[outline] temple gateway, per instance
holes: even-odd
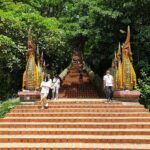
[[[59,75],[63,82],[61,88],[59,97],[62,98],[98,98],[103,97],[102,84],[102,79],[96,76],[93,71],[89,68],[87,66],[82,55],[80,51],[74,51],[71,64]],[[121,100],[128,100],[137,101],[139,97],[140,93],[135,90],[136,86],[136,74],[133,65],[133,61],[130,40],[130,27],[128,26],[127,36],[125,41],[122,45],[119,43],[118,51],[115,52],[115,56],[112,62],[112,66],[110,69],[114,77],[114,89],[115,87],[114,95],[114,99]],[[26,56],[26,66],[25,70],[23,74],[22,91],[17,93],[22,101],[36,101],[40,99],[40,84],[43,79],[43,75],[46,74],[45,69],[45,62],[43,59],[43,51],[40,56],[39,48],[35,48],[32,38],[31,34],[31,30],[29,30],[28,37],[28,50]],[[83,79],[83,85],[81,91],[81,85],[80,75],[82,71]]]

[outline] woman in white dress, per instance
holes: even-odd
[[[47,97],[49,92],[49,88],[50,88],[52,83],[51,82],[50,80],[46,82],[46,77],[45,76],[44,81],[41,82],[41,102],[42,108],[40,109],[45,109],[43,108],[48,107]]]

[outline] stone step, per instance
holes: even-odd
[[[150,144],[132,144],[122,143],[124,144],[116,143],[112,144],[102,143],[58,143],[60,144],[56,143],[35,143],[37,144],[31,143],[23,143],[25,144],[19,143],[18,142],[16,147],[16,143],[3,143],[3,146],[4,148],[0,150],[8,150],[7,148],[9,148],[9,150],[20,150],[21,147],[22,148],[26,150],[50,150],[50,148],[54,150],[94,150],[92,149],[97,150],[149,150]],[[17,146],[20,147],[20,148],[17,148]],[[1,149],[1,145],[0,147]]]
[[[70,122],[66,123],[65,121],[65,123],[55,122],[51,123],[51,122],[22,122],[24,123],[20,122],[16,122],[14,123],[8,122],[1,122],[0,124],[0,128],[77,128],[75,129],[82,128],[109,128],[122,129],[126,128],[133,129],[133,128],[140,129],[149,129],[150,127],[150,123],[142,122],[136,122],[132,123],[134,122],[129,123],[131,122],[126,123],[122,122],[124,123],[99,123],[95,122],[90,123],[86,122],[82,123],[84,122],[72,122],[74,123]]]
[[[25,142],[32,143],[52,143],[110,143],[129,143],[136,144],[140,143],[145,144],[150,144],[150,136],[148,135],[141,136],[137,135],[127,135],[129,136],[123,135],[113,136],[112,134],[111,136],[105,135],[69,135],[29,135],[4,135],[0,136],[0,143],[8,143],[6,142],[21,143],[19,142],[24,143]]]
[[[19,143],[2,143],[2,145],[0,145],[1,150],[8,150],[9,147],[9,150],[20,150],[21,148],[25,150],[51,150],[49,149],[56,150],[94,150],[92,149],[97,150],[149,150],[150,144],[137,144],[119,143],[110,143],[112,144],[104,143],[71,143],[44,143],[44,144],[40,142],[38,143]]]
[[[5,119],[0,119],[0,149],[25,149],[63,149],[67,150],[68,149],[101,149],[105,150],[112,149],[110,150],[117,149],[119,150],[124,149],[135,149],[133,150],[141,149],[143,150],[150,146],[150,116],[149,112],[142,107],[136,103],[120,103],[116,102],[112,103],[106,103],[95,101],[90,102],[90,100],[84,101],[66,101],[65,99],[62,101],[55,101],[49,102],[49,108],[45,110],[41,111],[40,109],[41,107],[38,102],[34,105],[28,105],[18,106],[6,115]]]
[[[67,99],[69,100],[64,99],[60,99],[58,100],[50,100],[47,102],[51,105],[60,105],[64,104],[62,105],[67,104],[67,105],[71,104],[69,105],[75,104],[86,105],[90,105],[88,104],[93,105],[93,104],[106,105],[119,105],[117,104],[122,105],[122,103],[120,102],[106,103],[105,104],[106,100],[107,99],[97,99],[92,101],[89,99],[78,99],[80,100],[76,99],[72,100],[74,99]],[[37,104],[40,102],[35,102],[35,104]],[[140,104],[139,106],[141,106]]]
[[[64,94],[63,93],[70,95],[72,94],[74,96],[80,96],[81,97],[86,96],[90,96],[86,98],[91,98],[92,96],[96,96],[96,98],[99,98],[96,92],[94,91],[89,91],[91,92],[87,91],[83,91],[85,90],[87,89],[85,89],[82,91],[78,92],[78,89],[72,89],[68,90],[66,89],[62,89],[64,90],[60,90],[60,94]],[[81,90],[80,88],[79,90]]]
[[[63,83],[62,86],[64,88],[72,88],[70,87],[74,88],[78,88],[80,83],[75,84],[77,83],[74,84],[70,83],[65,82],[67,83]],[[90,90],[94,90],[95,88],[94,89],[92,83],[84,83],[85,87]],[[68,81],[66,79],[63,81]],[[77,79],[77,81],[78,81],[78,80]]]
[[[106,112],[97,112],[99,113],[93,112],[88,113],[84,112],[85,113],[77,112],[72,113],[70,112],[60,112],[62,113],[56,112],[57,113],[52,112],[48,113],[44,112],[44,110],[42,110],[41,113],[10,113],[6,114],[6,117],[150,117],[150,114],[147,112],[132,112],[127,113],[123,112],[116,113],[112,112],[114,113],[108,112],[110,113]]]
[[[93,88],[93,90],[89,90],[86,86],[83,85],[83,88],[81,89],[79,84],[79,87],[76,87],[72,88],[74,87],[69,87],[60,89],[60,92],[64,92],[63,91],[70,93],[75,92],[77,94],[90,94],[88,95],[92,94],[90,95],[94,94],[98,94],[97,93]]]
[[[113,105],[106,104],[108,105],[97,105],[99,104],[95,105],[85,105],[87,104],[83,105],[78,104],[76,105],[77,104],[71,105],[58,105],[60,104],[56,105],[51,105],[49,104],[48,108],[54,108],[52,109],[57,108],[67,108],[65,109],[72,108],[97,108],[101,109],[102,108],[107,108],[105,109],[110,108],[114,109],[119,108],[143,108],[143,106],[130,106],[120,105],[118,104],[119,105],[114,104],[116,105],[111,104]],[[20,106],[17,106],[16,109],[36,109],[41,108],[41,105],[24,105]]]
[[[89,94],[96,93],[96,90],[94,89],[90,89],[90,87],[85,87],[87,86],[83,85],[83,89],[80,90],[80,85],[79,83],[78,87],[69,87],[71,86],[61,88],[60,91],[64,91],[62,90],[69,92],[76,91],[74,92],[82,94],[87,93]]]
[[[77,98],[75,97],[82,98],[100,98],[97,96],[93,95],[91,96],[87,95],[81,96],[83,95],[77,95],[69,94],[65,94],[61,93],[59,96],[62,98],[68,97],[69,98]]]
[[[90,96],[87,98],[90,98],[92,96],[96,96],[96,98],[99,98],[96,92],[94,91],[83,91],[85,90],[87,89],[83,89],[84,90],[79,92],[78,93],[78,89],[71,89],[70,90],[64,89],[65,90],[60,90],[60,94],[65,93],[65,94],[69,94],[81,96],[88,96],[86,95]],[[79,89],[79,90],[83,90],[81,89]]]
[[[88,73],[84,71],[83,74],[83,80],[84,90],[82,90],[78,87],[80,87],[79,75],[80,75],[78,71],[78,66],[74,66],[74,64],[70,69],[64,80],[60,90],[60,97],[75,98],[99,98],[99,96],[94,86],[91,84],[90,79]]]
[[[115,129],[86,129],[78,128],[78,130],[74,129],[58,128],[39,128],[41,129],[35,128],[4,128],[2,129],[0,129],[0,135],[111,135],[109,136],[114,135],[150,135],[150,128],[149,130],[147,129]]]
[[[131,105],[138,106],[142,106],[144,108],[143,106],[138,103],[140,102],[125,102],[114,99],[109,103],[106,98],[91,98],[93,99],[89,98],[66,98],[68,99],[64,98],[60,98],[56,100],[53,100],[49,99],[48,102],[54,104],[52,103],[56,103],[65,104],[63,103],[68,104],[76,104],[74,103],[80,104],[84,104],[82,103],[86,104],[92,104],[96,102],[96,104],[99,104],[104,105],[102,104],[109,105],[111,104],[116,105],[114,104],[133,106]],[[35,104],[37,103],[36,101]],[[91,103],[90,102],[91,100]]]
[[[66,117],[68,118],[64,117],[51,117],[53,118],[49,117],[33,117],[35,118],[31,117],[7,117],[4,119],[0,119],[0,122],[110,122],[108,123],[115,122],[150,122],[150,117],[122,117],[124,118],[120,117],[104,117],[106,118],[102,117]]]
[[[72,86],[67,86],[69,85],[65,84],[59,89],[62,90],[68,90],[72,91],[69,89],[79,89],[80,87],[80,83],[77,84]],[[84,83],[84,89],[83,87],[82,91],[77,91],[80,92],[96,92],[95,89],[91,88],[91,86],[86,86]]]
[[[83,89],[80,89],[80,85],[79,87],[73,87],[75,88],[71,87],[60,89],[60,91],[65,91],[69,93],[76,92],[76,94],[90,94],[88,95],[93,94],[97,94],[97,93],[94,89],[90,90],[92,89],[89,90],[86,86],[83,86]],[[81,91],[78,91],[79,90]]]
[[[44,112],[90,112],[88,113],[93,112],[140,112],[138,113],[143,112],[147,112],[149,111],[143,108],[136,108],[138,109],[134,108],[123,108],[109,109],[111,108],[103,109],[105,108],[100,109],[96,109],[82,108],[83,109],[79,108],[70,108],[66,109],[64,108],[58,109],[54,109],[50,108],[52,109],[45,109]],[[10,111],[12,112],[10,113],[23,113],[27,112],[25,113],[31,112],[29,113],[34,112],[41,112],[41,110],[37,109],[28,109],[30,110],[22,109],[14,109]]]

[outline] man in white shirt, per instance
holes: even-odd
[[[58,76],[57,74],[56,77],[55,75],[52,81],[52,87],[51,85],[52,91],[52,99],[58,99],[59,92],[60,84],[60,80]]]
[[[107,74],[103,77],[103,82],[105,93],[107,100],[108,101],[110,102],[111,101],[113,96],[113,92],[114,80],[112,75],[110,75],[110,71],[109,70],[105,73]]]

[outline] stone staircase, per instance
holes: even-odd
[[[13,109],[8,113],[4,119],[0,119],[0,150],[86,150],[150,150],[150,114],[144,107],[137,103],[131,103],[119,102],[115,101],[111,103],[105,103],[105,100],[99,99],[81,99],[61,99],[54,101],[50,101],[48,109],[42,111],[38,101],[33,105],[20,105]]]
[[[61,87],[59,97],[62,98],[99,98],[99,96],[95,88],[90,81],[88,74],[85,72],[83,72],[83,86],[82,90],[80,87],[79,76],[78,69],[78,65],[76,64],[72,64],[71,68],[70,68],[69,72],[66,76]]]

